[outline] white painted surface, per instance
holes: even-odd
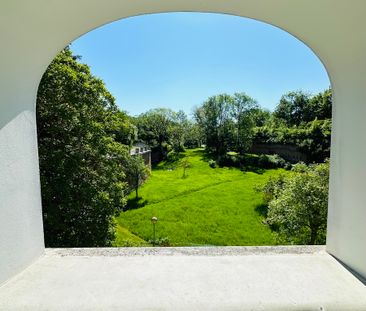
[[[44,245],[43,240],[43,229],[42,220],[40,216],[41,210],[38,172],[35,127],[35,117],[33,112],[25,110],[1,128],[0,133],[0,224],[0,283],[28,265],[43,252]]]
[[[60,1],[38,0],[2,0],[0,4],[0,37],[1,41],[0,74],[0,217],[0,283],[21,269],[42,253],[43,243],[41,221],[39,181],[34,116],[36,90],[42,74],[54,56],[66,45],[84,33],[104,24],[121,18],[147,13],[177,11],[202,11],[224,13],[250,17],[278,26],[296,36],[313,49],[327,67],[334,91],[334,119],[331,176],[331,190],[327,250],[366,277],[366,193],[365,189],[366,171],[365,159],[366,149],[366,104],[366,40],[364,30],[366,26],[366,1],[362,0],[296,0],[212,0],[208,1],[186,0],[70,0]]]
[[[70,256],[69,250],[54,251],[48,250],[45,255],[30,267],[0,288],[0,311],[44,311],[141,310],[263,310],[278,311],[311,310],[362,311],[366,310],[366,286],[350,274],[332,257],[324,251],[311,254],[292,254],[229,256],[184,256],[180,255],[114,256],[103,256],[103,252],[96,256]]]

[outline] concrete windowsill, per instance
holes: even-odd
[[[295,246],[288,247],[226,247],[162,248],[104,248],[82,249],[47,249],[42,257],[21,273],[0,287],[0,310],[33,310],[42,311],[49,310],[64,311],[75,310],[79,311],[88,310],[285,310],[343,310],[366,311],[366,286],[354,276],[335,259],[325,252],[325,247]]]

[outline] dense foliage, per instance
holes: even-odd
[[[236,151],[242,154],[247,151],[251,146],[254,124],[254,118],[252,118],[252,113],[257,112],[258,107],[256,101],[244,93],[236,93],[232,96],[227,94],[222,94],[211,97],[200,106],[196,108],[194,113],[195,119],[200,128],[202,129],[207,150],[217,155],[224,155],[230,150]]]
[[[270,179],[265,186],[260,189],[264,194],[264,199],[268,202],[267,223],[278,232],[282,241],[298,244],[325,244],[328,199],[329,167],[329,161],[321,164],[314,165],[296,164],[293,169],[293,174],[286,177],[282,176]]]
[[[301,151],[306,154],[309,162],[323,162],[325,158],[330,158],[331,128],[332,123],[330,119],[320,120],[316,119],[312,121],[298,126],[289,127],[279,124],[277,127],[270,124],[255,128],[253,141],[256,143],[267,144],[285,144],[296,145],[299,149]]]
[[[159,156],[160,160],[166,157],[169,151],[173,151],[177,153],[182,152],[186,146],[192,148],[200,146],[202,139],[202,135],[199,127],[187,118],[186,114],[182,111],[175,112],[170,109],[162,108],[150,110],[140,115],[133,120],[138,129],[138,135],[139,139],[147,143]]]
[[[287,126],[295,126],[312,121],[315,119],[331,119],[332,96],[330,88],[322,93],[314,96],[300,91],[296,91],[290,92],[282,96],[274,112],[274,116],[278,119],[282,120]]]
[[[319,163],[330,157],[331,129],[332,124],[331,119],[331,107],[332,103],[331,90],[329,89],[322,93],[312,96],[301,91],[288,93],[282,97],[279,103],[271,117],[267,118],[264,124],[255,128],[253,142],[259,144],[285,144],[294,145],[307,156],[308,162],[314,162]]]
[[[106,89],[102,81],[91,74],[88,66],[79,63],[67,47],[52,62],[45,73],[39,86],[37,100],[37,111],[40,169],[45,237],[46,246],[109,246],[114,238],[113,218],[125,203],[126,178],[123,166],[128,160],[128,145],[135,131],[125,115],[118,110],[113,97]]]
[[[128,162],[127,160],[125,166],[125,171],[127,178],[127,180],[131,188],[135,190],[135,198],[137,201],[138,197],[138,191],[140,186],[144,180],[146,180],[150,173],[149,169],[148,168],[145,164],[143,158],[139,155],[130,158]]]

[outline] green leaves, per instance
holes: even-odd
[[[256,101],[244,93],[236,93],[232,96],[225,94],[221,94],[208,98],[200,107],[196,108],[194,113],[196,121],[202,130],[207,150],[219,155],[226,154],[227,151],[232,150],[243,153],[250,148],[253,134],[254,122],[252,114],[258,107]]]
[[[332,97],[331,90],[329,89],[314,96],[307,93],[300,91],[296,91],[290,92],[282,96],[279,103],[276,108],[274,114],[275,118],[281,119],[289,126],[299,125],[302,123],[306,123],[314,120],[315,119],[320,119],[322,120],[331,118]]]
[[[269,202],[268,209],[267,223],[278,230],[280,237],[287,242],[291,242],[297,244],[325,244],[325,238],[328,201],[328,193],[329,189],[328,185],[329,177],[329,162],[320,164],[307,166],[303,164],[299,164],[294,167],[294,174],[286,178],[280,177],[276,180],[270,180],[262,189],[266,200]]]
[[[133,132],[133,128],[123,113],[118,111],[113,97],[105,87],[103,81],[91,75],[89,67],[78,62],[67,47],[52,62],[45,73],[39,86],[37,101],[37,117],[42,198],[46,247],[86,247],[110,245],[114,238],[113,217],[126,204],[125,193],[128,185],[122,162],[128,155],[128,147],[124,145],[130,144],[124,133]]]

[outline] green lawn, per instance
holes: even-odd
[[[150,221],[151,217],[155,216],[159,218],[156,228],[157,238],[168,238],[171,245],[178,246],[211,245],[272,245],[276,243],[274,235],[268,227],[262,223],[264,217],[256,210],[263,203],[261,194],[254,190],[255,186],[263,184],[269,177],[288,172],[282,169],[272,170],[265,170],[260,174],[252,172],[243,172],[235,168],[210,168],[204,151],[200,149],[186,150],[185,154],[192,166],[186,170],[186,178],[182,178],[184,169],[177,163],[161,163],[153,169],[151,176],[139,191],[140,198],[138,204],[133,200],[135,193],[131,193],[129,205],[136,208],[121,213],[117,220],[117,238],[114,246],[140,246],[149,245],[145,242],[152,239],[152,225]]]

